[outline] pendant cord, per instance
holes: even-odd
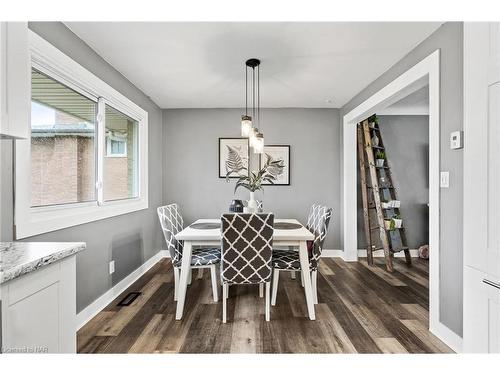
[[[260,130],[260,64],[257,68],[257,112],[258,110],[257,115],[258,120],[257,122]]]
[[[252,98],[253,114],[253,118],[255,118],[255,69],[256,68],[252,67]]]
[[[245,66],[245,116],[248,116],[248,68],[249,67]]]

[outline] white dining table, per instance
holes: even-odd
[[[176,312],[176,320],[182,319],[188,282],[193,246],[199,246],[208,247],[210,246],[221,247],[221,229],[196,229],[188,226],[175,235],[176,240],[184,242],[181,267],[181,272],[178,289],[178,296]],[[300,263],[303,276],[305,297],[306,297],[307,307],[310,320],[315,320],[314,298],[313,300],[311,277],[309,266],[309,260],[307,248],[307,241],[314,240],[314,235],[301,224],[298,220],[292,219],[276,219],[275,223],[280,222],[284,222],[300,224],[302,228],[294,229],[275,229],[273,236],[273,246],[279,247],[286,246],[298,247]],[[203,223],[220,223],[221,219],[199,219],[192,224]]]

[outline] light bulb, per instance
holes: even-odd
[[[257,154],[262,154],[264,151],[264,138],[262,133],[257,133],[254,139],[253,144],[254,153]]]
[[[251,116],[246,115],[242,115],[244,116],[241,116],[241,133],[242,137],[249,137],[251,129],[252,129],[252,120]]]
[[[252,127],[250,130],[249,135],[249,143],[250,147],[254,147],[254,143],[257,132],[258,134],[258,129]]]

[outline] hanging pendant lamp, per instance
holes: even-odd
[[[253,58],[246,61],[245,74],[245,115],[242,116],[241,127],[241,133],[243,137],[248,137],[250,145],[253,149],[255,153],[263,153],[264,143],[264,137],[254,125],[253,120],[257,119],[257,124],[260,125],[260,59]],[[252,116],[248,115],[248,68],[252,68]],[[257,84],[256,86],[255,73],[255,68],[257,68]],[[255,103],[256,97],[257,93],[257,111]]]

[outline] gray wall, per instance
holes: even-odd
[[[463,188],[463,154],[461,150],[449,150],[449,136],[450,132],[463,129],[463,23],[446,23],[413,50],[406,56],[363,90],[341,109],[341,117],[347,113],[390,82],[437,49],[441,50],[440,101],[440,170],[450,171],[450,189],[441,189],[440,224],[440,320],[445,325],[461,336],[462,332],[462,311],[463,303],[462,298],[463,282],[462,278],[463,254],[462,228],[463,212],[462,204]]]
[[[339,156],[340,142],[338,109],[263,109],[261,115],[262,129],[266,144],[287,144],[291,146],[291,186],[266,186],[264,195],[257,193],[264,201],[265,209],[273,212],[279,217],[296,217],[304,222],[311,204],[317,202],[331,206],[334,211],[325,245],[325,249],[340,249],[340,160]],[[165,163],[167,173],[164,176],[165,203],[177,202],[182,210],[185,221],[190,222],[200,217],[218,217],[227,210],[231,200],[235,198],[248,199],[248,191],[241,189],[233,196],[234,180],[228,183],[223,179],[218,178],[218,137],[240,137],[240,118],[242,109],[177,109],[164,111]]]
[[[77,311],[80,311],[108,290],[122,278],[138,267],[161,248],[161,234],[155,210],[162,202],[162,112],[154,103],[61,23],[55,22],[31,22],[28,27],[38,34],[148,112],[149,122],[149,209],[73,227],[25,239],[22,241],[86,241],[87,250],[77,255]],[[2,141],[2,159],[1,164],[2,188],[1,197],[2,241],[12,240],[13,213],[12,206],[12,141]],[[115,259],[116,271],[112,278],[108,272],[108,261]]]
[[[397,190],[398,197],[402,204],[401,211],[404,222],[407,244],[412,250],[424,244],[428,244],[429,233],[428,206],[429,183],[428,179],[429,167],[428,153],[429,149],[428,126],[428,116],[379,116],[379,124],[386,153],[391,169],[393,182]],[[358,248],[363,249],[367,246],[364,234],[363,213],[359,174],[358,175]]]

